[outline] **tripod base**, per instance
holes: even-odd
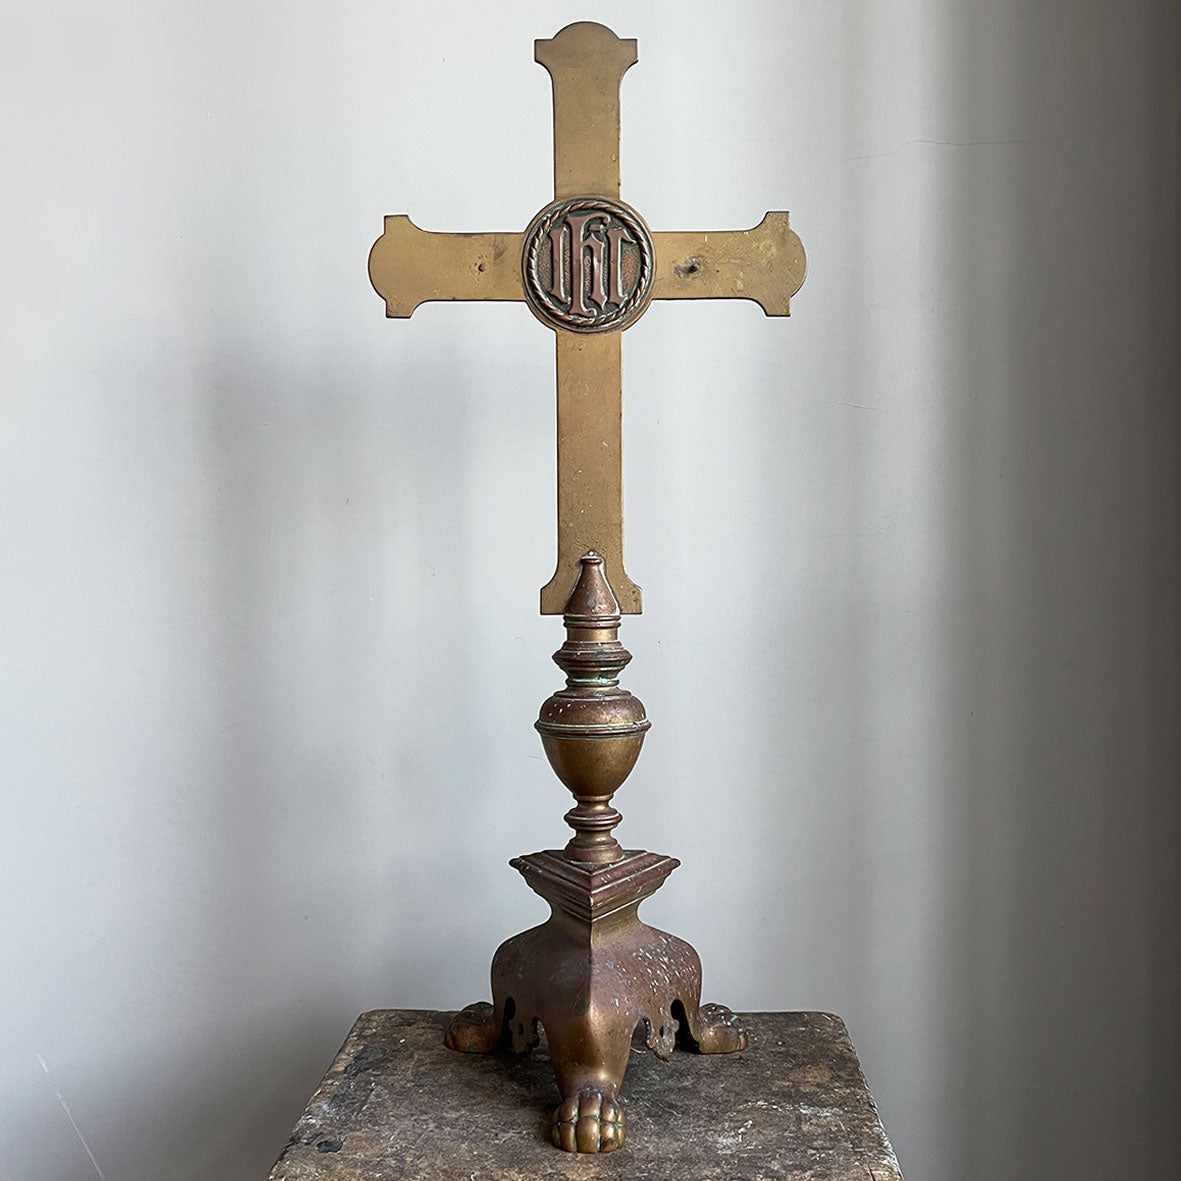
[[[570,1152],[609,1152],[624,1143],[627,1119],[618,1101],[635,1030],[642,1027],[648,1047],[667,1061],[677,1043],[706,1054],[744,1050],[748,1039],[738,1019],[722,1005],[700,1005],[701,963],[690,944],[638,920],[638,905],[656,891],[679,862],[673,858],[641,851],[628,851],[616,862],[596,865],[572,861],[563,853],[548,850],[512,860],[532,888],[552,905],[549,920],[504,942],[491,963],[493,1000],[469,1006],[452,1018],[445,1044],[458,1051],[486,1053],[509,1040],[516,1053],[528,1053],[539,1041],[538,1026],[543,1025],[562,1102],[551,1119],[554,1144]]]

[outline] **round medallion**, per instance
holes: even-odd
[[[655,267],[651,235],[637,212],[621,202],[590,196],[558,200],[537,214],[525,233],[522,260],[524,286],[528,302],[540,319],[552,326],[576,332],[592,333],[626,328],[642,314],[650,301]]]

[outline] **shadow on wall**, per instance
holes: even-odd
[[[1161,3],[1124,11],[1057,0],[1048,6],[959,4],[947,20],[947,58],[931,75],[944,79],[943,124],[963,136],[914,140],[888,155],[915,161],[914,183],[933,204],[928,237],[901,247],[929,251],[941,274],[960,276],[954,310],[921,296],[911,313],[938,329],[939,352],[914,357],[917,381],[937,373],[952,385],[911,423],[937,489],[930,522],[939,547],[939,588],[921,588],[914,609],[932,612],[934,667],[898,673],[937,687],[935,754],[939,778],[919,850],[926,876],[902,886],[847,868],[887,864],[874,741],[839,750],[849,803],[841,828],[840,869],[825,877],[824,913],[794,920],[791,954],[807,959],[823,942],[820,924],[845,915],[842,997],[850,1015],[881,1015],[854,1040],[888,1066],[882,1047],[914,1037],[905,1072],[869,1071],[883,1116],[908,1176],[1011,1181],[1181,1174],[1177,1128],[1178,823],[1179,595],[1178,445],[1177,14]],[[874,404],[892,329],[884,274],[863,269],[847,277],[846,305],[865,313],[839,329],[849,343],[834,358],[834,378],[856,403]],[[888,652],[872,602],[899,589],[868,584],[841,633],[841,676],[833,681],[854,740],[889,716],[865,696]],[[883,54],[865,10],[849,8],[843,142],[857,143],[871,124]],[[936,942],[921,949],[908,996],[874,973],[885,940],[910,938],[912,931],[882,930],[880,893],[913,900]],[[850,429],[844,520],[872,520],[885,442],[871,430]],[[872,257],[891,228],[871,175],[831,217],[840,222],[852,259]],[[872,535],[847,535],[837,569],[873,578]],[[899,258],[907,280],[922,280],[924,265]],[[783,724],[770,703],[766,732]],[[784,875],[782,897],[799,889]]]
[[[950,824],[963,844],[942,938],[951,964],[938,1021],[946,1035],[941,1122],[953,1138],[916,1153],[929,1166],[918,1175],[989,1179],[1175,1176],[1176,1161],[1176,900],[1177,536],[1176,161],[1176,15],[1146,4],[1139,21],[1089,5],[960,6],[948,98],[974,142],[946,148],[948,166],[976,197],[950,207],[945,241],[961,276],[958,336],[947,344],[974,380],[947,400],[960,415],[950,426],[946,494],[959,527],[946,559],[953,592],[947,679],[971,708],[948,718]],[[1161,75],[1140,81],[1135,63],[1155,59]],[[1004,41],[1004,57],[980,52]]]
[[[1142,1144],[1153,1147],[1153,1166],[1162,1176],[1181,1175],[1181,924],[1177,919],[1181,896],[1181,618],[1181,400],[1181,332],[1181,107],[1181,12],[1175,4],[1155,5],[1151,32],[1156,48],[1152,81],[1152,158],[1149,219],[1153,240],[1148,270],[1150,281],[1151,358],[1156,360],[1146,418],[1147,452],[1146,492],[1150,508],[1145,537],[1148,552],[1145,623],[1148,744],[1148,836],[1142,856],[1147,874],[1147,1005],[1140,1014],[1147,1053],[1145,1077],[1149,1095],[1137,1127]]]

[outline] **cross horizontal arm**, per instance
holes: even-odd
[[[422,302],[469,300],[516,301],[524,300],[520,264],[522,233],[432,233],[415,226],[406,214],[386,216],[383,235],[374,243],[369,256],[369,273],[373,287],[386,302],[386,317],[407,318]]]
[[[653,286],[653,299],[745,298],[758,302],[769,317],[790,315],[790,300],[805,281],[806,259],[803,245],[790,226],[787,211],[768,212],[759,226],[743,231],[677,232],[653,232],[657,268]]]

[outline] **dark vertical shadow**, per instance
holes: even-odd
[[[958,180],[968,191],[949,237],[963,281],[956,348],[967,381],[954,395],[958,462],[948,486],[961,530],[951,553],[958,679],[970,708],[947,722],[959,755],[949,790],[962,813],[964,877],[951,922],[961,924],[963,994],[948,997],[945,1020],[961,1055],[962,1084],[949,1119],[941,1176],[1020,1179],[1162,1176],[1161,1112],[1176,1105],[1176,1078],[1163,1080],[1158,1022],[1171,1022],[1170,1001],[1150,973],[1176,977],[1175,935],[1164,943],[1160,896],[1175,884],[1176,684],[1176,478],[1165,453],[1175,454],[1176,355],[1162,305],[1175,305],[1175,195],[1164,198],[1156,154],[1177,163],[1158,120],[1176,120],[1176,57],[1168,81],[1146,82],[1140,71],[1161,52],[1157,5],[1048,5],[964,6],[955,21],[957,60],[949,96],[968,141],[955,148]],[[1162,232],[1174,250],[1169,263],[1158,259]]]
[[[957,143],[935,146],[950,193],[944,208],[944,275],[972,276],[962,287],[949,341],[946,441],[947,496],[954,524],[947,539],[943,629],[951,665],[942,673],[949,692],[946,793],[951,804],[950,841],[958,856],[945,884],[949,901],[940,942],[954,965],[941,992],[939,1026],[945,1041],[942,1143],[922,1146],[933,1176],[1014,1178],[1021,1159],[1009,1150],[1020,1125],[1024,1083],[1009,1074],[1018,1064],[1004,1058],[1022,1002],[1013,983],[1007,905],[1015,883],[1014,846],[1023,775],[1014,732],[1028,703],[1020,701],[1012,664],[1020,655],[1013,614],[1018,581],[1031,579],[1015,535],[1022,506],[1013,485],[1013,444],[1025,434],[1020,326],[1036,308],[1026,308],[1029,275],[1040,268],[1030,254],[1032,233],[1027,223],[1031,201],[1022,146],[967,142],[1004,137],[989,131],[1027,104],[1031,80],[1026,22],[1007,16],[1023,33],[999,37],[997,9],[962,5],[951,32],[953,51],[944,71],[950,125],[962,134]],[[1002,90],[1007,97],[1001,114],[990,108]],[[996,45],[1007,39],[1005,57],[998,60]]]
[[[1159,1176],[1181,1176],[1181,838],[1181,472],[1181,162],[1181,8],[1167,0],[1152,4],[1152,38],[1155,45],[1151,93],[1151,223],[1157,244],[1150,261],[1152,353],[1157,365],[1146,416],[1148,458],[1147,491],[1150,514],[1146,540],[1149,554],[1146,611],[1148,734],[1148,840],[1144,851],[1148,872],[1148,1003],[1143,1015],[1148,1089],[1139,1136],[1144,1144],[1155,1146],[1154,1168]]]
[[[822,397],[830,414],[840,421],[833,463],[833,483],[839,494],[829,493],[831,536],[805,545],[826,572],[810,581],[812,619],[803,622],[803,633],[832,636],[836,648],[824,658],[834,667],[825,687],[838,698],[839,731],[831,736],[820,783],[833,794],[833,832],[839,832],[840,849],[826,851],[823,884],[824,907],[809,907],[811,945],[828,958],[826,974],[839,988],[839,1000],[812,1003],[850,1013],[865,1013],[873,1009],[875,988],[871,966],[875,907],[870,867],[880,852],[875,834],[871,758],[875,745],[867,696],[874,677],[871,625],[875,615],[873,499],[877,493],[870,485],[874,447],[878,445],[873,410],[878,401],[871,355],[875,316],[870,269],[871,198],[864,188],[845,185],[839,208],[829,211],[838,228],[846,258],[855,262],[843,272],[839,305],[853,312],[846,324],[826,326],[832,343],[830,384],[822,391],[795,391]],[[855,142],[869,115],[875,19],[872,13],[850,4],[843,9],[841,39],[846,58],[842,74],[842,101],[833,130],[841,142]],[[845,604],[843,618],[830,614],[833,601]],[[834,950],[831,925],[837,923],[842,937]]]

